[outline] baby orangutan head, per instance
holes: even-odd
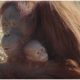
[[[41,44],[39,41],[35,40],[34,40],[30,42],[26,45],[26,46],[24,50],[24,51],[26,55],[27,59],[38,62],[44,62],[48,61],[48,55],[45,49]]]

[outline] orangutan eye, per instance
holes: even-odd
[[[40,57],[42,55],[40,51],[37,52],[37,53]]]
[[[2,23],[3,26],[6,27],[9,25],[7,21],[4,20]]]
[[[9,37],[10,35],[11,34],[6,34],[5,37]]]
[[[39,50],[37,53],[38,54],[40,54]]]
[[[13,28],[16,24],[16,22],[15,21],[11,21],[10,23]]]

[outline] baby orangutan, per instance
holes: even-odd
[[[41,62],[46,62],[48,59],[48,55],[45,48],[44,48],[40,42],[36,40],[33,40],[29,42],[26,46],[24,50],[24,51],[26,55],[27,59],[34,61]]]

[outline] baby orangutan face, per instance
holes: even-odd
[[[45,49],[38,41],[34,40],[30,42],[26,45],[26,46],[24,51],[26,55],[27,59],[38,62],[46,62],[48,59],[48,55]]]

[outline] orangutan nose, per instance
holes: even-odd
[[[9,50],[9,48],[4,48],[4,50]]]

